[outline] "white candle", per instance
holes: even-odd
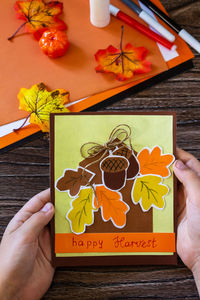
[[[90,0],[90,20],[93,25],[100,28],[104,27],[108,25],[110,21],[110,13],[109,8],[110,0]]]

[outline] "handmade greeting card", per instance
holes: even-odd
[[[115,113],[68,113],[66,114],[51,114],[51,192],[52,200],[55,206],[55,217],[51,225],[52,233],[53,265],[71,265],[148,264],[176,264],[175,235],[176,222],[175,201],[175,186],[172,171],[172,165],[174,161],[175,143],[175,117],[173,113]]]

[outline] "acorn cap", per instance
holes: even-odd
[[[129,163],[128,163],[127,159],[121,156],[109,156],[104,159],[101,164],[101,168],[104,172],[113,173],[119,172],[124,170],[128,168]]]
[[[113,152],[113,154],[125,157],[128,159],[130,158],[132,154],[132,150],[125,146],[121,147]]]

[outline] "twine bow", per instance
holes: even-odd
[[[91,142],[86,143],[81,146],[80,151],[82,157],[84,158],[88,158],[88,157],[92,158],[98,155],[103,152],[103,157],[102,157],[93,163],[95,163],[100,160],[105,156],[105,154],[111,150],[114,150],[116,146],[117,147],[121,146],[125,141],[129,140],[129,144],[131,149],[132,149],[131,140],[131,129],[129,125],[125,124],[120,124],[114,128],[110,134],[108,141],[104,144],[102,144]],[[126,129],[124,128],[122,127],[126,127]]]

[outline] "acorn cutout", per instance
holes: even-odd
[[[127,170],[127,179],[131,180],[131,179],[135,178],[139,171],[139,164],[137,159],[133,151],[127,147],[125,146],[123,146],[113,152],[113,154],[127,158],[129,162],[129,166]]]
[[[129,166],[129,162],[125,157],[116,155],[112,155],[105,158],[104,158],[100,164],[100,168],[102,172],[102,180],[105,186],[110,189],[116,191],[116,190],[120,190],[125,185],[127,177],[127,170]]]

